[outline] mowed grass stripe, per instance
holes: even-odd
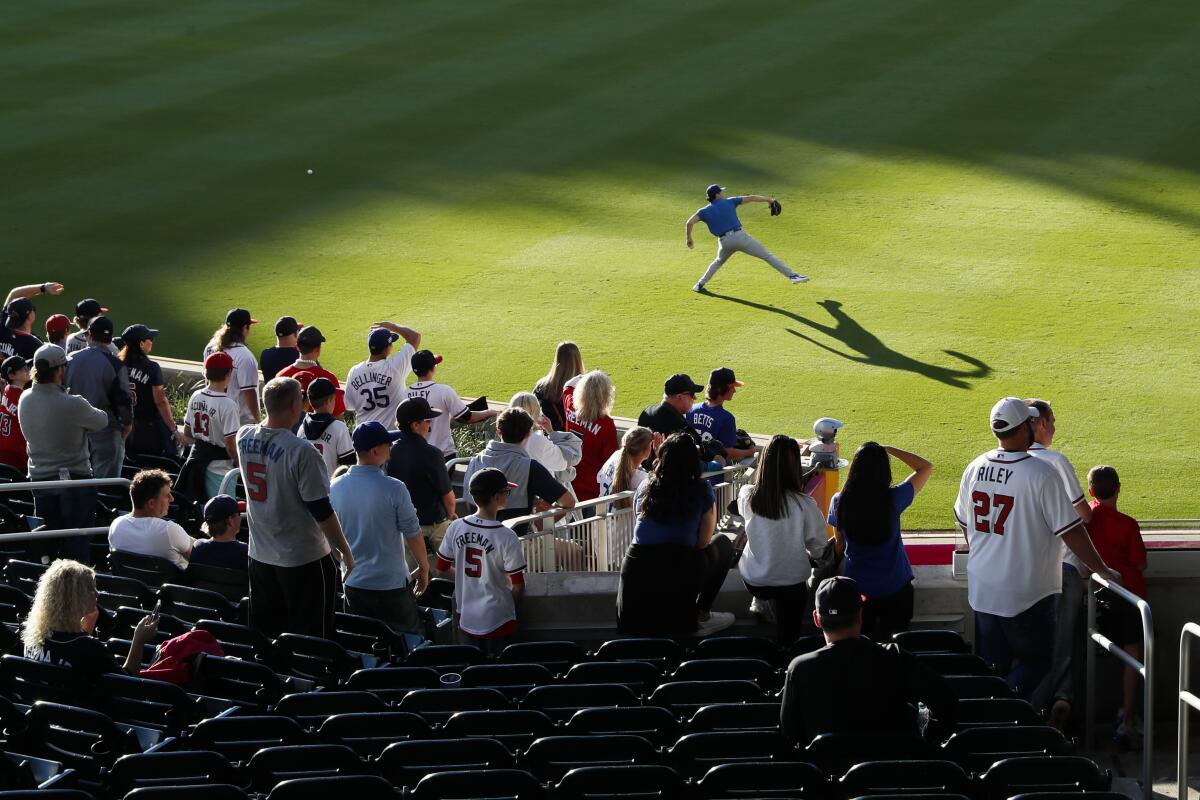
[[[113,0],[104,2],[62,2],[5,3],[3,23],[0,27],[0,41],[5,47],[30,48],[47,43],[53,45],[77,36],[79,31],[94,30],[100,37],[110,30],[119,30],[129,23],[136,26],[160,12],[167,16],[176,14],[181,10],[195,7],[208,0],[187,0],[166,4],[149,0]],[[35,57],[39,54],[35,51],[28,54]],[[23,9],[33,13],[22,14]]]

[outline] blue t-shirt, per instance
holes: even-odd
[[[704,221],[713,235],[718,237],[733,229],[742,227],[735,208],[743,202],[743,198],[739,196],[728,198],[723,198],[712,201],[706,206],[697,211],[697,216]]]
[[[697,485],[702,486],[702,490],[697,489],[697,497],[706,498],[697,503],[687,516],[667,523],[660,522],[649,517],[640,515],[640,506],[649,485],[644,481],[635,495],[634,504],[634,514],[638,515],[633,540],[635,544],[653,545],[658,544],[675,544],[695,547],[698,537],[698,526],[703,513],[711,509],[716,499],[714,491],[710,484],[701,480]]]
[[[844,574],[858,582],[864,595],[870,598],[881,598],[890,596],[902,590],[914,577],[901,536],[900,521],[902,512],[913,503],[915,494],[912,484],[906,481],[888,489],[891,518],[891,528],[888,538],[879,545],[856,544],[847,536]],[[828,523],[837,528],[837,507],[840,497],[840,492],[831,499]]]
[[[710,406],[705,403],[694,406],[689,413],[688,421],[704,441],[716,440],[726,447],[733,447],[736,442],[736,425],[734,416],[721,405]]]

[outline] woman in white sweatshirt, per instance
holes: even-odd
[[[540,400],[531,392],[521,392],[510,398],[510,407],[524,409],[535,422],[535,429],[524,446],[529,456],[543,465],[561,483],[570,491],[572,482],[576,475],[575,465],[581,461],[583,442],[576,434],[553,430],[548,419],[542,413]]]

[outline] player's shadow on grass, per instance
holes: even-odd
[[[965,363],[969,368],[952,368],[927,363],[895,351],[844,311],[839,301],[827,300],[817,303],[830,314],[835,324],[824,324],[778,307],[718,293],[706,291],[709,296],[784,316],[841,343],[855,352],[846,352],[791,328],[787,328],[788,332],[842,358],[862,364],[912,372],[956,388],[970,389],[969,380],[985,378],[991,374],[992,368],[981,360],[957,351],[947,350],[943,352]]]

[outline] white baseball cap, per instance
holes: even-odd
[[[1015,397],[1005,397],[998,401],[992,408],[990,414],[990,425],[993,433],[999,434],[1006,433],[1025,423],[1032,418],[1036,418],[1040,415],[1037,409],[1026,405],[1025,401]]]
[[[824,417],[817,420],[814,424],[813,429],[815,434],[819,436],[827,436],[834,435],[839,428],[844,427],[844,423],[832,418]]]

